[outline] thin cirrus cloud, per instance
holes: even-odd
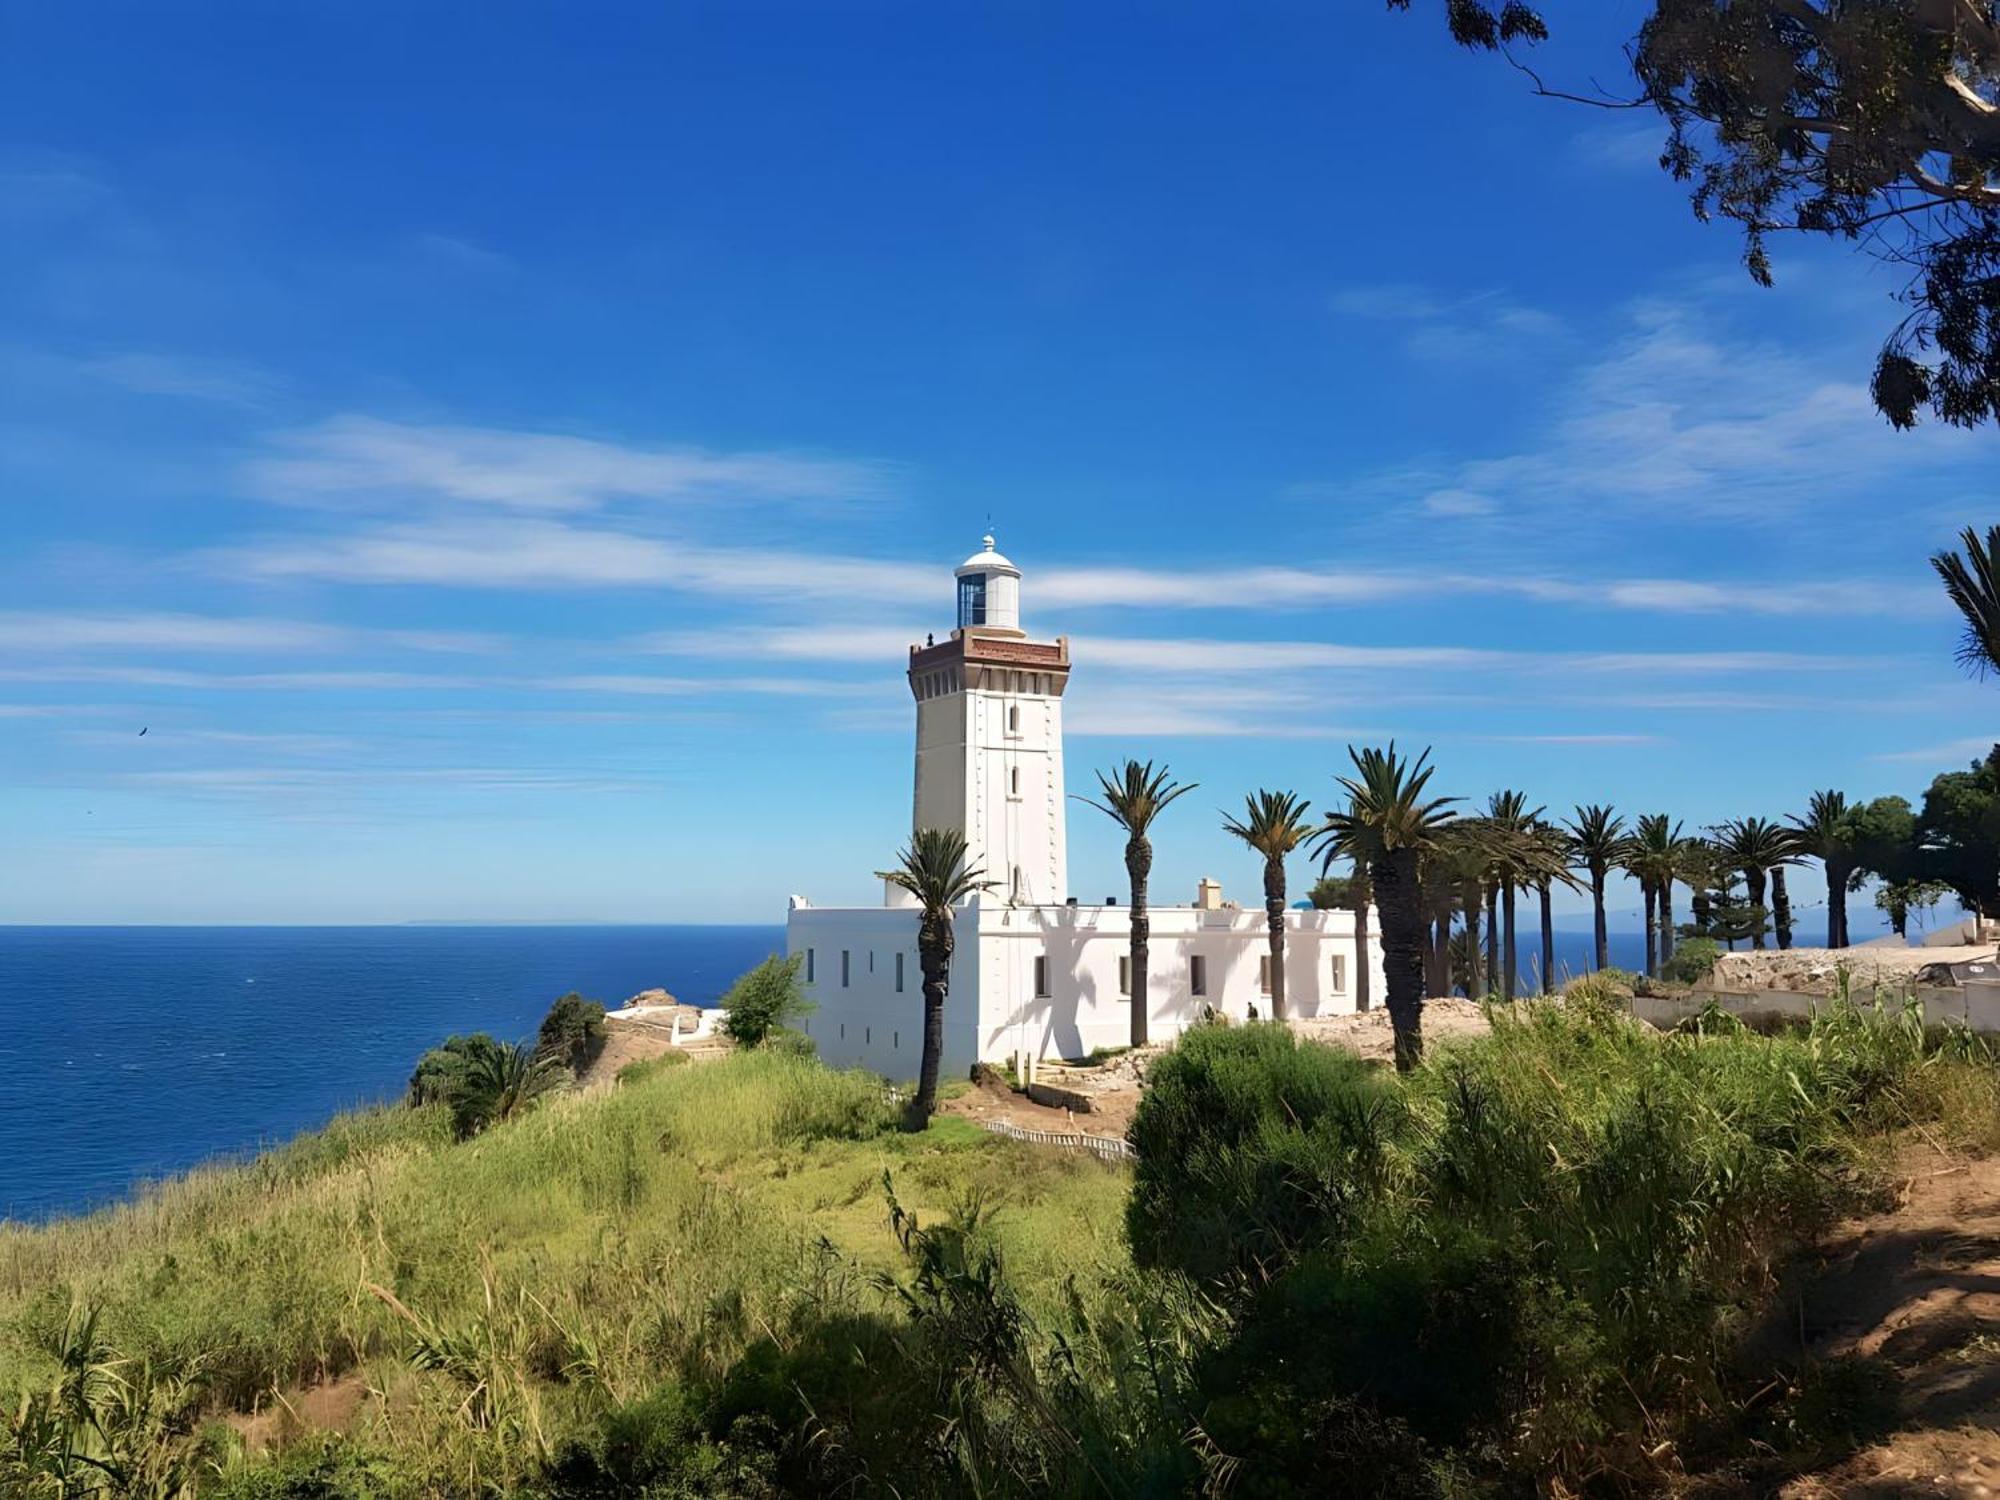
[[[927,605],[949,597],[945,564],[819,552],[708,546],[541,516],[477,524],[455,520],[394,524],[335,534],[276,538],[213,551],[203,561],[212,570],[255,580],[311,579],[329,582],[483,588],[647,587],[704,595]],[[1732,613],[1920,617],[1940,612],[1934,587],[1862,578],[1798,583],[1650,578],[1577,579],[1528,573],[1420,573],[1388,569],[1257,567],[1194,570],[1056,565],[1033,570],[1028,584],[1031,609],[1131,608],[1257,610],[1350,606],[1406,598],[1433,598],[1446,591],[1595,609],[1672,614]]]
[[[0,649],[48,651],[108,649],[158,651],[277,653],[328,651],[370,646],[432,652],[480,652],[498,649],[497,638],[482,633],[359,628],[305,621],[252,617],[223,617],[164,612],[105,613],[0,611]]]
[[[351,414],[275,437],[270,452],[251,460],[244,473],[252,492],[263,498],[310,504],[408,503],[412,499],[525,512],[572,512],[593,510],[612,501],[695,502],[727,500],[839,501],[878,495],[889,483],[882,465],[771,452],[716,452],[695,448],[645,448],[560,434],[465,426],[407,424]]]

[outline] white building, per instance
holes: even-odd
[[[944,1076],[1025,1050],[1039,1057],[1075,1057],[1130,1041],[1129,911],[1118,903],[1078,905],[1068,882],[1061,703],[1071,674],[1068,641],[1033,642],[1020,627],[1021,573],[986,537],[984,548],[957,569],[958,624],[947,640],[909,648],[908,678],[917,707],[913,826],[960,828],[967,838],[970,862],[996,884],[959,910],[945,1024]],[[788,952],[804,955],[807,989],[819,1007],[806,1025],[826,1061],[914,1077],[922,1049],[922,1011],[916,912],[907,894],[887,883],[880,908],[820,908],[795,895],[787,918]],[[1257,896],[1248,910],[1223,902],[1217,883],[1204,879],[1192,905],[1151,905],[1148,1035],[1168,1040],[1210,1008],[1239,1019],[1270,1014],[1267,917]],[[1353,913],[1293,910],[1287,913],[1287,1007],[1296,1017],[1352,1011],[1355,1003]],[[1370,941],[1371,995],[1383,994],[1379,945]],[[1244,866],[1261,892],[1261,862],[1246,849]],[[1176,823],[1169,817],[1157,831],[1170,840]]]

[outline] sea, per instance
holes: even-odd
[[[531,1037],[550,1002],[571,989],[615,1007],[640,990],[662,986],[686,1003],[712,1006],[736,976],[783,946],[783,928],[756,926],[407,926],[365,927],[0,927],[0,1218],[35,1221],[91,1208],[207,1160],[249,1154],[320,1125],[342,1110],[396,1098],[421,1052],[451,1033],[482,1030],[510,1040]]]
[[[341,1110],[395,1099],[421,1052],[451,1033],[482,1030],[510,1040],[530,1037],[551,1000],[573,989],[613,1007],[644,988],[664,987],[685,1003],[713,1005],[734,977],[784,946],[782,928],[755,926],[404,926],[364,927],[0,927],[0,1218],[33,1221],[90,1209],[207,1160],[250,1154],[322,1124]],[[1589,930],[1564,925],[1555,932],[1558,980],[1590,969]],[[1540,962],[1537,919],[1523,912],[1518,952],[1527,991]],[[1624,968],[1640,968],[1644,940],[1634,931],[1613,931],[1611,961]]]

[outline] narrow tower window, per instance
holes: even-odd
[[[1020,731],[1020,709],[1018,705],[1010,705],[1008,711],[1008,731],[1017,735]]]
[[[1034,993],[1037,998],[1048,998],[1050,994],[1048,972],[1048,960],[1046,956],[1039,955],[1034,958]]]

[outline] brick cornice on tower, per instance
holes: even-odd
[[[959,680],[965,687],[981,687],[986,667],[1021,668],[1044,674],[1048,680],[1045,692],[1060,697],[1066,685],[1070,662],[1067,636],[1058,638],[1053,644],[1019,638],[999,637],[975,631],[961,631],[946,641],[926,646],[911,645],[908,674],[914,694],[920,677],[941,670],[960,668]]]

